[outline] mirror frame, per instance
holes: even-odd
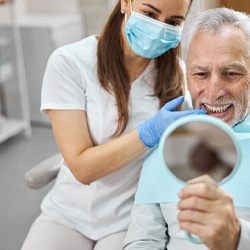
[[[164,132],[160,141],[159,146],[159,151],[161,159],[164,163],[165,167],[172,177],[183,185],[187,184],[185,182],[176,177],[168,167],[166,163],[165,156],[165,142],[174,130],[175,130],[180,127],[192,122],[201,122],[208,123],[212,125],[216,126],[221,129],[229,136],[233,143],[235,147],[236,151],[236,160],[235,165],[232,172],[226,177],[217,184],[220,185],[226,182],[227,181],[234,175],[238,168],[240,163],[241,157],[241,155],[239,143],[231,127],[221,119],[212,116],[206,115],[191,115],[180,118],[171,124]]]

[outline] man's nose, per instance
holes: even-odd
[[[214,100],[215,100],[225,95],[225,91],[224,89],[225,85],[222,78],[216,75],[212,75],[210,79],[206,88],[206,92],[207,98]]]

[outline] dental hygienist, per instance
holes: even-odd
[[[162,134],[168,125],[182,116],[205,112],[200,110],[179,111],[184,99],[184,79],[179,56],[182,27],[192,0],[119,0],[110,16],[101,36],[91,36],[73,44],[67,45],[56,50],[49,59],[43,81],[41,111],[49,115],[56,140],[64,161],[54,186],[44,199],[41,206],[42,212],[33,224],[21,250],[70,250],[96,250],[101,249],[120,250],[127,230],[131,210],[142,164],[147,150],[158,143]]]

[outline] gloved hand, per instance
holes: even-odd
[[[143,123],[138,126],[138,134],[140,139],[146,147],[153,147],[159,142],[162,135],[166,128],[173,122],[179,118],[189,115],[194,114],[204,114],[207,112],[204,110],[200,109],[196,110],[176,111],[175,112],[176,108],[182,104],[184,100],[184,99],[183,95],[165,104],[159,111],[155,116],[147,120]]]

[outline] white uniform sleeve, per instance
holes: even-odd
[[[250,245],[250,222],[246,221],[247,220],[240,219],[241,225],[241,234],[240,239],[237,250],[244,250],[249,249]]]
[[[169,238],[168,236],[167,227],[159,204],[135,204],[132,209],[131,214],[131,219],[127,234],[124,241],[123,250],[134,250],[138,249],[143,250],[160,250],[165,249],[167,243]]]
[[[44,76],[42,88],[41,103],[41,111],[44,112],[49,109],[70,109],[85,110],[85,90],[78,69],[79,65],[76,65],[70,52],[62,48],[60,48],[53,52],[48,61]]]

